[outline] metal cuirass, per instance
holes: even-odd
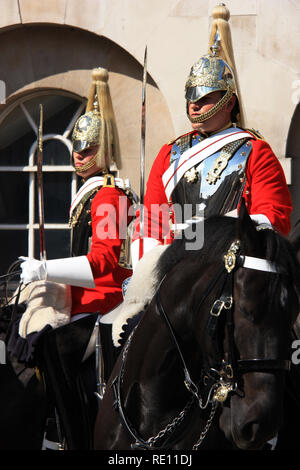
[[[94,196],[100,188],[96,188],[88,192],[82,199],[78,205],[75,209],[70,221],[72,228],[71,252],[71,256],[79,256],[86,255],[90,250],[90,246],[92,234],[91,207],[92,201]]]
[[[71,256],[81,256],[86,255],[90,252],[92,244],[92,227],[91,210],[92,202],[97,192],[101,190],[105,190],[105,186],[100,185],[85,193],[73,210],[70,218],[69,223],[72,228],[71,251]],[[133,219],[130,223],[130,216],[127,222],[127,227],[126,238],[124,238],[122,242],[120,255],[118,265],[124,268],[131,269],[131,241],[133,226]],[[121,187],[121,183],[117,180],[117,185],[128,199],[132,205],[136,204],[136,195],[130,188],[124,189]]]
[[[236,209],[241,198],[245,184],[245,170],[248,157],[251,153],[252,147],[251,140],[244,138],[224,146],[220,151],[207,157],[200,163],[189,169],[179,181],[173,191],[171,196],[175,214],[176,223],[183,223],[186,219],[202,217],[206,218],[215,215],[223,215]],[[185,144],[182,152],[179,140],[172,146],[170,164],[184,152],[188,148],[196,144],[203,139],[197,135],[190,136],[189,147]]]

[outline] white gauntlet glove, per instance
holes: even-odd
[[[25,261],[20,265],[22,272],[20,276],[24,284],[27,284],[31,282],[41,280],[45,280],[47,276],[46,262],[22,256],[18,258]]]
[[[86,256],[77,256],[79,257],[74,257],[45,261],[41,261],[24,257],[20,257],[19,259],[24,260],[20,267],[22,271],[21,278],[24,284],[39,280],[46,280],[63,284],[88,288],[94,288],[95,286],[94,280],[90,264]]]

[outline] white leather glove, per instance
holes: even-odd
[[[46,280],[63,284],[88,288],[94,288],[95,284],[90,264],[86,256],[77,256],[79,257],[74,257],[42,261],[25,257],[18,258],[25,261],[20,266],[22,270],[21,277],[24,284],[39,280]]]
[[[41,261],[34,259],[22,256],[18,258],[25,261],[20,265],[22,272],[20,276],[24,284],[28,284],[31,282],[41,280],[45,280],[47,276],[47,272],[46,265],[45,261]]]

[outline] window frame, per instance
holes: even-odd
[[[34,164],[34,156],[37,149],[38,143],[37,139],[38,135],[38,125],[37,125],[26,107],[26,101],[42,96],[56,95],[67,96],[79,102],[76,112],[73,115],[67,126],[62,134],[46,134],[42,136],[43,143],[50,140],[58,140],[66,146],[71,157],[72,154],[72,144],[69,136],[76,121],[82,113],[86,105],[86,99],[70,93],[59,90],[52,89],[34,92],[22,97],[15,101],[3,111],[0,117],[0,124],[18,105],[23,112],[36,137],[31,146],[28,153],[28,165],[19,166],[13,165],[0,165],[0,172],[19,172],[28,173],[28,206],[29,210],[28,223],[22,224],[0,224],[0,232],[3,230],[26,230],[28,235],[28,251],[27,256],[34,258],[34,253],[35,235],[39,228],[39,224],[34,222],[35,207],[36,181],[37,165]],[[72,165],[43,165],[43,173],[56,172],[72,173],[71,184],[71,201],[77,192],[77,177]],[[44,230],[60,229],[65,230],[70,228],[68,223],[45,223]]]

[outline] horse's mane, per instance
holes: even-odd
[[[288,239],[284,237],[277,232],[273,230],[264,230],[259,233],[260,238],[260,242],[263,248],[265,254],[265,258],[276,264],[277,267],[280,272],[285,273],[293,277],[298,274],[299,276],[299,264],[296,258],[294,249]]]
[[[295,224],[288,237],[289,240],[292,244],[295,250],[298,255],[299,261],[300,259],[300,218]]]
[[[159,260],[157,267],[157,274],[159,279],[162,279],[166,273],[170,271],[178,262],[184,258],[193,257],[193,259],[197,258],[200,262],[210,256],[217,258],[220,254],[225,252],[229,248],[228,241],[232,239],[232,237],[234,226],[234,219],[222,216],[213,216],[204,221],[203,243],[202,247],[196,250],[186,249],[187,243],[191,243],[191,235],[194,229],[194,226],[190,226],[189,228],[182,232],[182,237],[174,240],[172,244],[168,248],[162,255]],[[222,233],[222,237],[220,237],[220,233]]]
[[[219,259],[226,253],[231,244],[238,236],[238,219],[219,215],[206,219],[204,223],[204,242],[202,248],[195,250],[186,250],[186,243],[190,241],[190,237],[193,227],[183,232],[182,238],[175,240],[161,256],[156,269],[157,273],[158,279],[162,279],[181,259],[191,257],[198,260],[199,266],[202,260],[210,259],[211,261]],[[280,271],[285,273],[294,278],[299,275],[300,266],[296,259],[295,252],[290,242],[276,231],[269,229],[257,231],[257,241],[264,254],[264,258],[276,264]],[[249,242],[246,237],[240,234],[242,246],[243,254],[247,254]],[[252,222],[254,227],[258,225],[254,222]]]

